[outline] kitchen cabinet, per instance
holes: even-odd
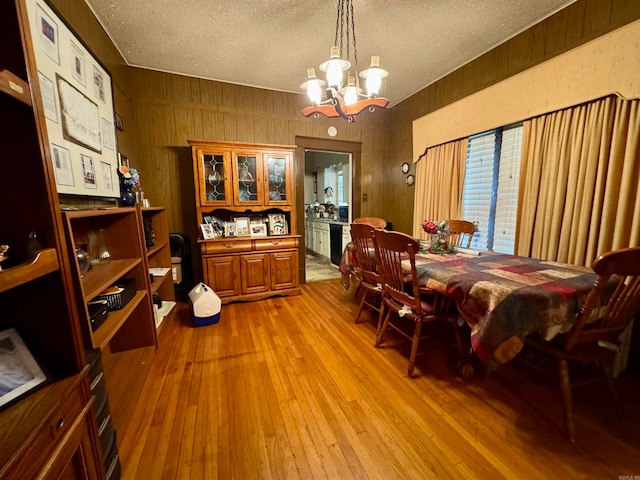
[[[25,6],[22,0],[0,2],[0,30],[2,34],[2,47],[0,51],[0,129],[2,136],[3,163],[0,178],[0,243],[9,245],[8,255],[2,261],[0,275],[0,331],[14,329],[47,376],[47,382],[0,407],[0,479],[57,478],[57,473],[68,474],[66,478],[104,478],[104,472],[100,465],[95,420],[88,412],[93,407],[82,341],[80,320],[75,308],[76,294],[72,285],[72,268],[67,253],[70,248],[66,241],[44,123],[44,112],[40,98],[30,93],[39,89],[29,82],[38,77],[33,60]]]
[[[342,230],[342,251],[344,252],[345,249],[347,245],[351,242],[350,225],[343,225]]]
[[[293,176],[293,153],[295,147],[227,142],[189,141],[192,151],[197,217],[201,224],[209,221],[220,227],[230,224],[240,217],[253,223],[266,223],[271,215],[278,215],[286,220],[288,232],[284,235],[250,236],[223,236],[224,228],[218,228],[216,237],[198,240],[202,257],[204,281],[214,290],[224,304],[236,300],[259,300],[275,295],[294,295],[300,293],[298,274],[298,246],[300,235],[296,234],[295,199]]]

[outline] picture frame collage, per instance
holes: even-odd
[[[224,221],[219,218],[212,215],[203,215],[203,222],[200,226],[203,239],[207,240],[224,237],[247,237],[256,238],[269,236],[288,235],[288,222],[285,213],[270,213],[265,217],[261,215],[241,216],[234,216],[230,221]]]
[[[25,0],[38,73],[37,80],[42,101],[49,147],[58,193],[67,194],[107,197],[119,197],[116,123],[111,78],[107,70],[88,49],[79,38],[44,0]]]

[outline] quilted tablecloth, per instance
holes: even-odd
[[[593,286],[596,276],[589,268],[523,257],[486,252],[479,255],[453,254],[416,254],[416,267],[420,283],[455,299],[462,317],[472,328],[472,347],[479,358],[487,363],[503,363],[511,359],[522,349],[524,337],[533,332],[540,332],[548,339],[560,331],[567,330],[581,307],[584,297]],[[410,265],[406,261],[406,272],[410,276]]]

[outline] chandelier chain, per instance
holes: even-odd
[[[349,0],[349,5],[351,17],[351,28],[353,40],[353,44],[354,60],[355,68],[356,82],[357,80],[358,72],[358,68],[357,49],[356,42],[355,21],[355,17],[353,9],[353,4],[352,0]]]

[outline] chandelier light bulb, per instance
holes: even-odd
[[[361,77],[366,79],[367,96],[374,97],[379,94],[382,81],[382,78],[386,77],[389,73],[379,67],[379,56],[371,56],[371,64],[370,68],[360,73]]]
[[[308,76],[307,89],[307,93],[309,98],[312,103],[318,105],[321,101],[322,95],[322,91],[321,87],[320,82],[316,77],[314,68],[310,68],[307,70]]]
[[[358,98],[358,91],[355,85],[355,79],[353,76],[349,76],[347,86],[345,90],[344,97],[344,101],[346,105],[352,105],[357,102]]]
[[[328,86],[338,90],[342,87],[343,80],[343,76],[342,72],[347,70],[350,66],[350,63],[341,59],[339,47],[333,46],[331,49],[331,54],[329,60],[320,65],[320,70],[327,72],[327,80]]]
[[[326,83],[316,77],[314,68],[308,68],[307,71],[308,80],[301,85],[301,88],[306,89],[309,98],[311,102],[315,105],[319,105],[322,101],[322,86]]]

